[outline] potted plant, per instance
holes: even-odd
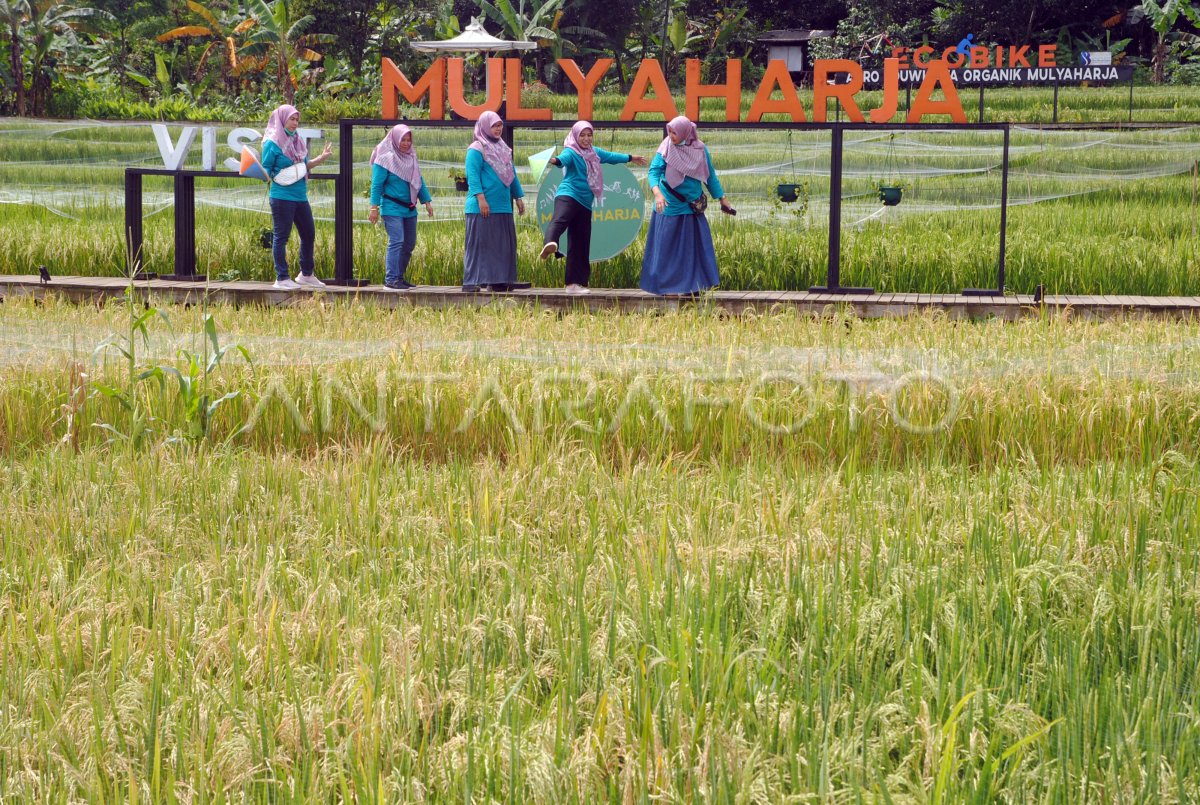
[[[455,190],[459,192],[466,192],[468,189],[468,184],[466,176],[464,172],[451,171],[450,176],[454,183]]]
[[[794,183],[789,183],[781,182],[776,185],[775,192],[778,199],[784,203],[792,203],[798,200],[798,195],[801,185]]]
[[[770,216],[775,217],[784,215],[802,221],[806,219],[810,204],[810,181],[798,182],[794,180],[789,182],[781,178],[775,188],[774,195],[770,198],[771,204]],[[792,206],[785,208],[784,204]]]
[[[881,182],[877,185],[878,197],[881,203],[885,206],[896,206],[900,204],[902,200],[904,191],[904,185],[897,183],[885,182]]]

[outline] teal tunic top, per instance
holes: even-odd
[[[295,164],[293,160],[286,156],[273,140],[267,140],[263,146],[262,161],[263,167],[272,179],[281,171]],[[269,198],[299,202],[307,202],[307,179],[303,179],[289,186],[276,185],[272,180],[269,191]],[[308,164],[308,158],[303,161]]]
[[[587,209],[591,209],[595,197],[587,181],[587,162],[581,155],[572,149],[566,148],[556,156],[562,164],[564,175],[555,193],[555,197],[564,196],[569,197],[577,201]],[[599,148],[593,148],[602,164],[623,164],[631,161],[631,155],[606,151]]]
[[[651,187],[659,187],[666,201],[664,215],[683,215],[692,214],[691,207],[668,190],[665,175],[667,166],[664,157],[660,154],[656,154],[648,170],[648,179]],[[704,184],[692,177],[686,177],[680,185],[673,189],[688,200],[698,198],[703,191]],[[705,154],[709,170],[708,191],[714,199],[721,199],[725,194],[713,165],[710,152],[705,146]]]
[[[374,164],[372,172],[372,180],[370,196],[371,205],[380,206],[380,213],[384,216],[417,217],[416,207],[410,209],[390,199],[411,200],[410,183],[378,164]],[[419,203],[427,203],[431,201],[431,196],[422,176],[418,197]]]
[[[512,213],[512,199],[525,197],[519,180],[515,174],[511,185],[503,184],[493,168],[488,164],[478,149],[468,149],[465,162],[465,169],[468,185],[468,194],[464,210],[468,214],[476,214],[480,213],[477,194],[483,192],[492,213]]]

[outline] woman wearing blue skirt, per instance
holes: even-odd
[[[524,194],[512,160],[512,150],[502,139],[504,123],[497,113],[489,111],[482,114],[475,126],[473,141],[467,150],[465,168],[468,185],[468,195],[465,205],[466,234],[465,239],[463,292],[511,290],[517,283],[517,256],[515,224],[512,213],[514,205],[520,215],[525,215]]]
[[[695,212],[690,203],[701,198],[705,187],[727,213],[731,210],[713,165],[708,148],[697,136],[696,125],[685,116],[678,116],[667,124],[668,135],[661,143],[648,171],[649,184],[655,200],[647,237],[640,282],[641,289],[654,294],[695,294],[719,285],[719,276],[710,228],[703,212]]]

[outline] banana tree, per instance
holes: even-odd
[[[255,18],[240,19],[226,16],[220,17],[210,8],[194,0],[188,0],[187,7],[207,24],[182,25],[157,36],[157,41],[164,43],[183,38],[212,39],[201,55],[195,74],[196,80],[201,77],[214,54],[220,54],[219,64],[222,80],[227,90],[231,91],[236,87],[236,82],[244,73],[262,69],[265,63],[252,57],[239,59],[237,38],[256,24]]]
[[[24,83],[22,27],[30,12],[28,0],[0,0],[0,20],[6,28],[9,40],[10,71],[14,85],[17,114],[24,117],[26,111],[26,96]]]
[[[100,29],[91,23],[101,20],[112,21],[114,17],[106,11],[88,7],[75,7],[52,0],[35,0],[31,3],[25,3],[29,15],[24,34],[30,58],[30,99],[31,113],[36,117],[44,114],[55,74],[58,59],[55,55],[67,48],[79,46],[77,32],[100,33]]]
[[[326,34],[306,34],[305,32],[315,19],[313,15],[296,17],[288,0],[275,0],[271,5],[261,0],[248,0],[247,4],[256,25],[249,32],[247,44],[243,45],[238,52],[243,55],[273,60],[276,64],[276,76],[279,88],[288,103],[293,102],[297,85],[298,61],[311,62],[321,59],[321,55],[310,47],[314,44],[327,44],[334,38]]]
[[[548,0],[534,11],[531,5],[528,11],[524,0],[519,0],[516,6],[511,0],[476,0],[481,12],[502,26],[503,33],[513,40],[536,41],[540,44],[535,54],[535,65],[539,78],[543,78],[546,59],[546,50],[552,47],[560,38],[557,28],[557,17],[563,6],[565,0]]]
[[[1143,21],[1149,24],[1156,37],[1152,53],[1153,80],[1157,84],[1163,83],[1165,76],[1165,67],[1170,48],[1170,40],[1179,17],[1183,16],[1194,25],[1200,25],[1200,9],[1193,6],[1192,0],[1164,0],[1160,3],[1153,0],[1142,0],[1141,4],[1133,9],[1129,15],[1129,22],[1135,23]]]

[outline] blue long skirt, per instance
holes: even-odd
[[[667,216],[654,211],[649,225],[639,286],[645,291],[655,294],[687,294],[715,287],[719,284],[719,276],[710,228],[704,215],[687,214]]]
[[[464,256],[464,285],[510,284],[517,282],[517,246],[514,220],[511,213],[493,213],[487,217],[474,213],[465,214],[466,230]]]

